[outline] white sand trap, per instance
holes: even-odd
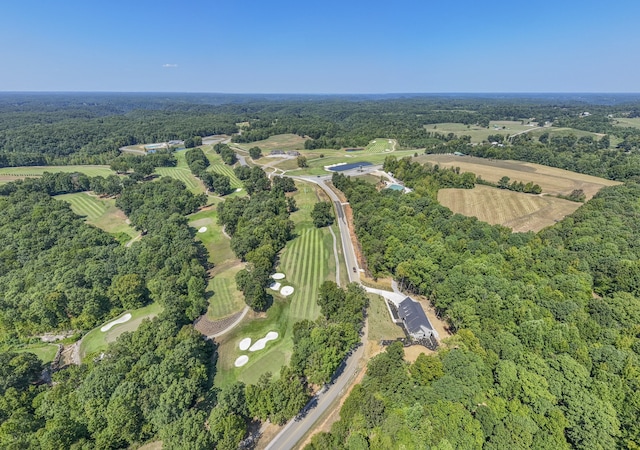
[[[234,191],[236,192],[240,192],[242,189],[243,188],[238,188]]]
[[[255,342],[249,349],[249,351],[253,352],[255,351],[264,349],[268,341],[274,340],[278,338],[278,333],[273,331],[271,331],[263,338]]]
[[[280,292],[283,296],[287,296],[291,295],[294,291],[294,288],[290,286],[284,286],[280,291]]]
[[[245,338],[240,341],[239,346],[240,350],[244,351],[248,349],[250,347],[251,343],[251,338]]]
[[[207,231],[207,227],[201,227],[198,231],[199,233],[203,233]]]
[[[272,290],[277,291],[279,291],[281,287],[281,283],[277,282],[275,282],[271,284],[269,288]]]
[[[271,278],[275,280],[280,280],[285,278],[285,274],[283,273],[273,273],[275,274],[271,275]]]
[[[245,365],[248,362],[249,358],[248,356],[244,355],[242,355],[236,359],[234,364],[236,368],[237,367],[241,367]]]
[[[99,329],[103,332],[106,332],[110,330],[113,326],[124,323],[130,320],[132,316],[130,313],[126,314],[120,318],[113,321],[105,325]]]

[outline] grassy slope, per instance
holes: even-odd
[[[80,346],[80,354],[81,358],[105,350],[109,342],[114,342],[122,333],[136,330],[142,321],[147,318],[151,318],[156,316],[162,311],[162,307],[158,303],[153,303],[144,307],[135,310],[129,311],[132,316],[130,320],[124,323],[113,326],[109,331],[103,332],[99,329],[106,324],[102,324],[92,330],[83,337]],[[115,320],[111,319],[107,323]],[[124,313],[119,316],[120,318]]]
[[[95,176],[104,176],[104,177],[115,174],[107,165],[70,165],[68,166],[34,166],[8,167],[0,168],[0,176],[6,175],[7,176],[23,177],[36,176],[40,176],[45,172],[49,172],[53,173],[60,172],[68,172],[66,173],[80,172],[92,177]]]
[[[25,353],[27,352],[35,354],[44,364],[49,363],[53,361],[58,350],[58,346],[53,344],[41,343],[43,344],[33,344],[19,348],[11,349],[13,351],[19,353]]]
[[[379,341],[385,339],[394,339],[404,337],[404,332],[400,327],[391,321],[389,313],[385,303],[385,299],[378,295],[369,295],[368,322],[368,339],[372,341]]]

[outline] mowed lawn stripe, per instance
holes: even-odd
[[[295,296],[291,306],[292,316],[298,318],[303,316],[302,308],[306,292],[306,273],[310,262],[306,254],[306,249],[308,246],[308,241],[310,236],[308,230],[306,230],[297,240],[293,249],[296,256],[296,264],[291,269],[290,274],[292,281],[298,286],[299,292]]]
[[[78,209],[87,213],[86,215],[91,219],[95,219],[102,215],[107,209],[105,205],[97,200],[87,196],[85,193],[81,196],[75,198],[77,206],[78,204]]]
[[[233,188],[237,188],[242,187],[242,183],[235,175],[233,169],[229,166],[221,164],[212,164],[209,169],[214,172],[228,176],[230,179],[230,183]]]

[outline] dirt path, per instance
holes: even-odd
[[[131,246],[134,242],[139,240],[142,238],[142,234],[141,233],[139,234],[133,238],[125,244],[125,247],[131,247]]]

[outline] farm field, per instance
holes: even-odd
[[[130,311],[131,319],[123,323],[112,326],[111,329],[105,332],[101,331],[101,327],[115,319],[108,321],[95,328],[85,335],[81,341],[80,346],[80,356],[82,360],[87,356],[106,349],[108,344],[115,341],[124,332],[136,330],[144,319],[150,319],[158,315],[162,311],[162,307],[157,303],[152,303],[144,307]],[[117,317],[122,317],[124,313],[119,316]]]
[[[54,198],[68,202],[75,213],[86,218],[86,222],[104,230],[109,233],[117,235],[124,232],[131,239],[139,233],[127,223],[127,218],[123,212],[115,206],[115,200],[111,198],[101,198],[92,194],[83,192],[79,193],[66,194],[55,196]]]
[[[65,172],[69,173],[80,172],[92,177],[97,176],[102,176],[104,177],[115,174],[107,165],[70,165],[68,166],[31,166],[9,167],[0,168],[0,182],[8,182],[29,177],[40,177],[45,172],[49,172],[53,173],[60,172]]]
[[[480,220],[492,224],[497,224],[512,228],[514,232],[538,231],[557,222],[574,211],[583,204],[549,196],[541,196],[505,190],[483,185],[478,185],[473,189],[441,189],[438,193],[438,201],[456,213],[472,217],[476,217]]]
[[[438,164],[445,167],[459,167],[462,172],[472,172],[488,181],[496,182],[505,175],[513,181],[531,182],[540,185],[544,194],[559,195],[569,195],[574,189],[583,189],[587,199],[592,198],[602,187],[620,184],[619,182],[608,180],[601,178],[537,164],[507,160],[492,160],[467,156],[461,157],[450,155],[438,155],[433,154],[419,156],[416,160],[422,163],[428,162],[432,164]]]
[[[268,153],[272,150],[278,149],[281,150],[300,150],[304,149],[304,143],[306,139],[294,134],[283,134],[281,135],[274,135],[264,140],[248,143],[233,143],[234,146],[237,146],[248,151],[251,148],[256,146],[261,148],[264,153]]]
[[[328,228],[318,229],[312,225],[310,214],[312,207],[318,200],[314,185],[297,182],[298,191],[293,194],[299,209],[290,216],[295,223],[297,237],[288,243],[282,253],[277,271],[285,273],[285,279],[281,281],[282,285],[295,287],[294,293],[288,297],[283,297],[274,291],[270,291],[274,297],[274,303],[266,313],[260,314],[250,313],[236,329],[216,339],[220,346],[216,382],[223,385],[238,381],[254,384],[262,374],[270,371],[277,377],[281,366],[289,362],[293,350],[292,333],[294,322],[305,319],[314,320],[320,316],[320,309],[316,302],[319,285],[325,280],[335,280],[335,261],[333,253],[333,242]],[[269,342],[264,350],[256,352],[241,352],[238,347],[239,340],[249,336],[253,340],[264,337],[271,330],[279,333],[278,339]],[[242,354],[247,354],[250,360],[245,366],[236,368],[233,361]]]

